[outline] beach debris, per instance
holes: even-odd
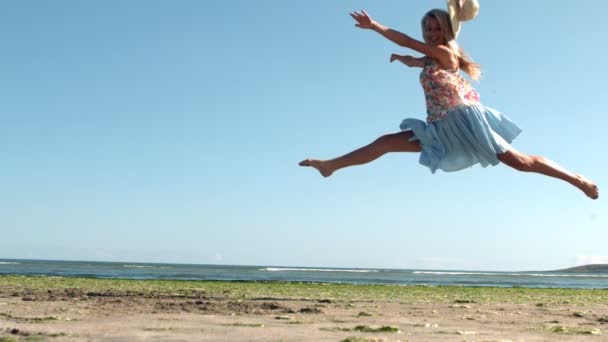
[[[571,316],[581,318],[586,317],[580,312],[576,312]]]
[[[477,303],[473,300],[465,299],[457,299],[456,301],[455,299],[453,303],[460,304],[466,304]]]
[[[304,307],[299,310],[299,312],[303,313],[312,314],[319,314],[323,313],[323,311],[315,307]]]
[[[275,302],[265,302],[261,305],[261,309],[268,310],[286,310],[290,308],[288,308]]]
[[[362,311],[358,313],[357,317],[370,317],[374,316],[373,314],[366,312]]]
[[[293,318],[293,317],[285,315],[280,315],[282,316],[276,316],[275,319],[280,320],[292,320]]]
[[[329,299],[321,299],[317,301],[320,303],[333,303],[333,300]]]
[[[428,328],[439,328],[439,324],[435,323],[427,323],[423,325],[425,326],[423,327]]]
[[[602,317],[598,319],[598,322],[604,323],[608,323],[608,316],[604,316],[606,317]]]

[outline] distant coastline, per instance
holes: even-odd
[[[608,273],[608,264],[587,264],[589,265],[585,265],[574,267],[568,268],[554,271],[554,272],[575,273]]]

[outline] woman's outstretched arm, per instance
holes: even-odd
[[[418,58],[411,56],[407,55],[403,56],[405,55],[392,54],[390,58],[390,62],[392,63],[396,60],[408,66],[409,67],[417,67],[424,68],[425,66],[428,62],[428,57],[422,57]]]
[[[405,34],[387,27],[373,20],[365,11],[350,13],[351,17],[357,21],[356,27],[373,30],[388,39],[401,46],[409,48],[424,54],[429,57],[438,60],[443,65],[449,66],[455,62],[453,53],[446,47],[428,45]]]

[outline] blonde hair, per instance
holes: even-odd
[[[474,80],[478,80],[481,75],[481,70],[479,64],[475,63],[458,45],[454,36],[449,15],[447,11],[439,9],[432,9],[423,16],[421,23],[423,33],[426,32],[426,25],[428,18],[433,18],[437,20],[442,31],[448,46],[457,57],[458,59],[459,67]]]

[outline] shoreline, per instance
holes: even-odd
[[[507,288],[491,287],[373,285],[273,282],[139,280],[29,276],[0,276],[0,341],[18,341],[33,337],[58,341],[118,340],[139,340],[143,339],[201,341],[477,341],[550,341],[603,340],[608,334],[608,289]]]
[[[61,275],[67,277],[95,277],[101,279],[128,279],[147,280],[162,279],[185,280],[252,281],[286,281],[295,282],[363,284],[449,286],[458,286],[548,288],[580,288],[585,289],[608,288],[608,265],[597,264],[580,266],[575,268],[553,271],[504,271],[458,270],[392,269],[306,267],[252,265],[195,265],[160,263],[63,261],[49,260],[0,259],[0,275],[49,276]],[[586,272],[578,272],[582,267]]]

